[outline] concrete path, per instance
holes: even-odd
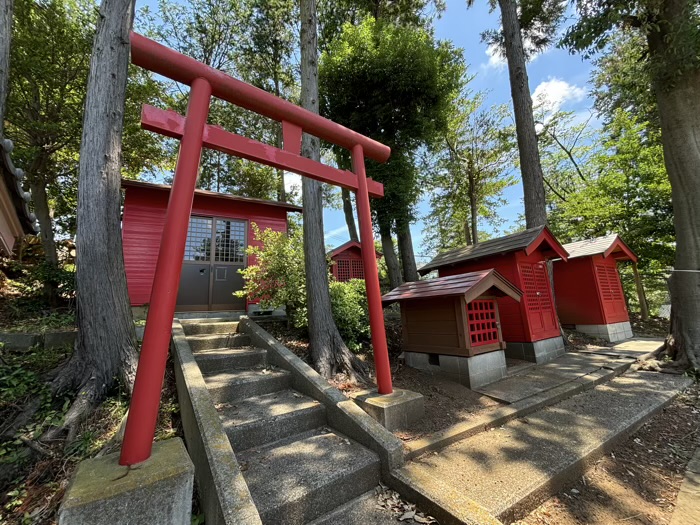
[[[552,389],[602,369],[615,371],[620,374],[629,368],[633,362],[631,358],[577,353],[568,353],[545,364],[530,367],[503,379],[476,389],[476,391],[502,402],[511,404]]]
[[[583,354],[592,354],[622,357],[627,357],[642,360],[647,359],[664,344],[664,339],[659,337],[633,337],[611,347],[600,347],[592,346],[588,348],[574,351]]]
[[[494,516],[507,522],[525,514],[552,494],[557,492],[566,481],[581,474],[589,464],[612,447],[615,442],[633,431],[646,419],[673,399],[679,390],[691,384],[688,378],[651,372],[633,372],[523,418],[515,420],[501,427],[458,442],[437,453],[428,453],[408,463],[402,470],[401,475],[412,478],[418,489],[431,496],[435,504],[450,507],[452,502],[432,485],[448,486],[487,510]]]
[[[676,506],[671,520],[670,525],[697,525],[700,521],[700,447],[695,452],[694,456],[687,466],[685,478],[681,486],[676,503]]]

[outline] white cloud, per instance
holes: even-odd
[[[301,176],[295,173],[285,172],[284,174],[285,192],[292,193],[295,189],[300,195],[301,191]]]
[[[532,96],[534,106],[538,106],[548,112],[553,113],[559,110],[565,104],[569,102],[579,102],[585,99],[587,95],[586,89],[569,83],[564,80],[554,77],[550,77],[549,79],[540,83],[536,88]]]
[[[486,68],[499,69],[504,69],[507,63],[506,59],[500,52],[495,44],[490,44],[486,49],[485,53],[488,57],[488,62],[482,65]]]

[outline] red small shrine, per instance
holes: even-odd
[[[345,282],[352,279],[364,279],[364,272],[362,258],[362,248],[360,242],[350,240],[327,253],[332,263],[331,268],[331,272],[336,281]],[[380,252],[375,250],[377,261],[383,256]]]
[[[567,263],[562,260],[554,262],[554,282],[558,316],[562,324],[572,326],[577,330],[612,342],[622,340],[633,336],[626,303],[617,265],[617,261],[631,261],[635,264],[638,258],[616,233],[606,236],[570,243],[563,246],[569,254]]]
[[[541,226],[440,254],[418,271],[422,276],[436,269],[440,277],[484,270],[495,269],[512,284],[523,291],[523,299],[519,302],[508,296],[498,299],[503,337],[507,343],[506,356],[510,358],[521,359],[542,363],[550,360],[564,353],[565,347],[555,309],[546,260],[558,258],[566,262],[568,254],[547,227]]]
[[[401,304],[402,333],[405,362],[408,366],[445,375],[471,388],[476,388],[505,377],[506,373],[505,349],[507,344],[503,341],[497,298],[507,297],[516,302],[520,301],[522,293],[495,270],[491,269],[422,281],[405,283],[382,297],[384,306],[397,302]]]

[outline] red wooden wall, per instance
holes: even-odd
[[[364,279],[364,272],[362,264],[362,259],[361,248],[354,246],[350,246],[330,258],[335,263],[331,267],[331,271],[336,280],[343,282],[352,279]]]
[[[522,251],[488,257],[473,261],[466,261],[453,267],[439,268],[439,277],[493,268],[513,284],[524,292],[520,303],[508,297],[498,299],[499,312],[503,338],[507,342],[533,342],[559,336],[560,331],[554,309],[550,283],[544,256],[540,250],[535,250],[528,256]]]
[[[586,325],[610,324],[627,321],[629,317],[625,301],[616,261],[613,257],[604,258],[601,254],[583,257],[571,259],[567,262],[557,261],[554,265],[554,279],[558,313],[562,323]]]
[[[129,296],[132,306],[143,305],[149,303],[151,290],[169,195],[169,191],[156,188],[126,187],[125,192],[122,225],[123,250]],[[278,231],[287,231],[287,210],[282,207],[266,205],[262,203],[229,200],[217,197],[195,194],[191,215],[212,216],[248,220],[247,240],[249,245],[259,244],[254,238],[252,223],[257,224],[261,230],[268,228]],[[255,264],[254,260],[248,259],[247,265]]]

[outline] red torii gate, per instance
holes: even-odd
[[[383,185],[366,177],[364,157],[385,163],[391,153],[389,147],[331,121],[227,75],[138,34],[131,32],[131,57],[134,64],[191,87],[186,116],[145,105],[142,112],[142,128],[182,140],[169,199],[150,300],[150,305],[120,459],[121,465],[134,465],[150,457],[171,333],[189,221],[198,174],[201,150],[205,147],[288,171],[355,191],[357,203],[372,340],[379,394],[391,394],[392,386],[376,260],[369,197],[383,197]],[[258,142],[207,124],[211,96],[219,98],[282,123],[283,149]],[[300,156],[303,131],[351,151],[353,171],[340,170]]]

